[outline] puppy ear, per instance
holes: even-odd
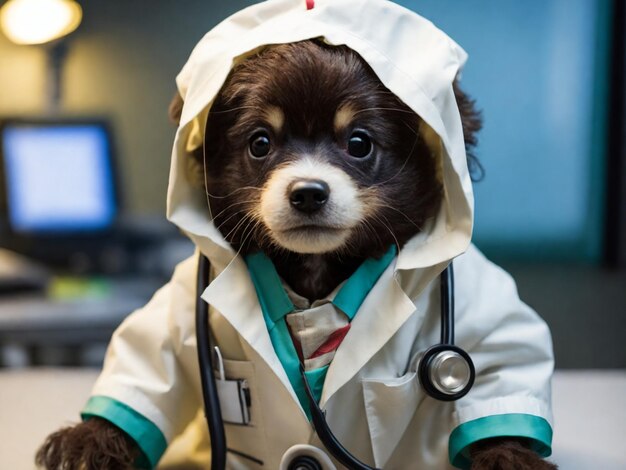
[[[182,110],[184,102],[183,99],[178,92],[176,92],[168,108],[168,115],[171,122],[176,125],[179,125],[182,113]]]
[[[477,134],[482,127],[482,117],[481,112],[477,110],[474,100],[469,97],[460,87],[457,78],[453,83],[453,88],[458,108],[460,112],[469,171],[473,181],[480,181],[484,176],[484,170],[473,151],[478,142]]]

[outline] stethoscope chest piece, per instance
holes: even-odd
[[[305,444],[299,444],[291,447],[284,453],[280,463],[279,470],[336,470],[336,467],[328,455],[322,450],[314,446]]]
[[[452,401],[457,400],[467,394],[473,385],[475,374],[473,362],[467,353],[459,347],[447,344],[438,344],[428,349],[424,354],[420,362],[418,372],[420,382],[427,394],[436,399],[444,401]]]

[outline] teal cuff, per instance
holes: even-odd
[[[104,396],[92,396],[81,412],[81,417],[85,421],[93,417],[98,417],[107,420],[128,434],[136,443],[143,453],[142,457],[135,463],[141,468],[154,468],[165,451],[167,446],[166,440],[162,432],[155,424],[127,405],[112,398]]]
[[[551,426],[544,418],[529,414],[514,413],[510,414],[502,414],[489,416],[473,420],[462,424],[453,430],[449,439],[449,461],[455,467],[463,469],[469,469],[471,465],[471,459],[469,453],[469,448],[473,443],[485,439],[497,437],[519,437],[529,439],[532,450],[542,457],[547,457],[551,454],[552,430]]]

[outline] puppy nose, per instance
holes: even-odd
[[[319,180],[299,180],[292,183],[289,187],[289,197],[290,203],[295,209],[308,214],[318,211],[326,204],[330,193],[330,188],[326,182]]]

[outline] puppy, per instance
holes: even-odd
[[[206,183],[215,223],[234,248],[244,254],[262,250],[271,258],[283,279],[299,294],[311,300],[323,298],[354,271],[363,260],[370,256],[379,257],[393,244],[401,246],[438,212],[443,184],[437,177],[439,163],[431,156],[425,138],[419,133],[420,119],[384,87],[367,66],[348,48],[330,48],[314,41],[268,48],[256,58],[245,62],[232,74],[214,105],[207,124],[206,142],[218,142],[219,147],[205,152],[206,166],[211,168]],[[278,67],[289,72],[277,74]]]
[[[205,128],[205,146],[196,150],[189,164],[192,179],[204,186],[215,225],[230,244],[242,255],[262,251],[271,259],[283,280],[299,295],[311,301],[324,298],[344,280],[367,258],[382,256],[392,244],[400,248],[436,215],[442,200],[442,171],[436,148],[440,144],[435,134],[415,113],[384,86],[361,57],[346,47],[329,46],[319,41],[311,40],[266,48],[234,67],[211,108]],[[139,452],[132,440],[108,422],[97,418],[52,434],[37,453],[37,463],[46,468],[124,468],[132,466]],[[542,469],[557,468],[536,455],[522,439],[493,439],[477,443],[472,449],[473,469]],[[455,84],[455,95],[460,109],[470,168],[480,168],[470,152],[482,123],[473,103]],[[169,108],[174,120],[179,119],[183,101],[178,96]]]

